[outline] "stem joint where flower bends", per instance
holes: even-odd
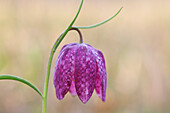
[[[67,31],[73,30],[77,31],[80,37],[80,43],[83,43],[83,39],[81,31],[77,28],[76,27],[72,27]],[[56,46],[56,45],[63,36],[63,32],[57,39],[53,46],[52,51],[50,51],[54,53],[56,50],[56,48],[59,46]],[[64,32],[65,32],[65,31],[64,30]]]
[[[71,27],[70,30],[74,30],[77,31],[80,37],[80,43],[83,43],[83,39],[81,31],[77,28],[75,27]]]

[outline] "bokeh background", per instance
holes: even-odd
[[[79,26],[84,26],[94,24],[104,20],[108,18],[118,11],[120,7],[124,7],[120,14],[111,21],[100,27],[89,30],[81,30],[84,38],[84,42],[89,44],[103,52],[106,60],[108,78],[106,103],[104,103],[98,98],[95,92],[86,105],[82,104],[77,96],[73,97],[68,93],[62,101],[57,100],[53,83],[53,75],[55,62],[60,49],[65,44],[73,42],[78,42],[79,38],[77,33],[73,31],[68,33],[56,52],[53,62],[49,86],[48,101],[48,113],[170,113],[170,0],[89,0],[85,0],[81,13],[74,25]],[[0,0],[0,74],[12,74],[27,79],[37,86],[43,92],[43,86],[50,49],[58,36],[65,30],[75,15],[81,0]],[[0,113],[41,113],[41,99],[37,93],[27,86],[15,81],[6,81],[0,81]]]

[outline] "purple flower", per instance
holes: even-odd
[[[63,47],[60,52],[56,63],[54,75],[54,84],[56,91],[56,95],[59,100],[63,99],[66,94],[68,91],[73,95],[78,95],[79,99],[84,103],[86,103],[90,98],[91,97],[94,90],[95,89],[97,94],[102,101],[105,101],[106,93],[106,87],[107,81],[106,74],[106,70],[104,57],[101,51],[98,50],[87,44],[83,43],[80,44],[76,43],[71,43],[73,44],[68,44]]]

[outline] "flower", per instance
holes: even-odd
[[[64,46],[61,50],[57,59],[55,68],[54,77],[54,84],[56,91],[56,95],[59,100],[63,99],[66,94],[68,91],[73,95],[78,95],[79,99],[84,103],[86,103],[90,98],[91,97],[94,90],[95,89],[97,94],[102,101],[105,101],[107,80],[105,62],[104,57],[101,51],[98,50],[87,44],[83,43],[80,44],[76,43],[72,43]]]

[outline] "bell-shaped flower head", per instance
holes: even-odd
[[[97,94],[102,101],[105,101],[107,80],[106,69],[104,57],[101,51],[98,50],[87,44],[83,43],[80,44],[76,43],[71,43],[73,44],[68,44],[64,46],[61,50],[57,59],[55,68],[54,77],[54,84],[56,91],[56,95],[59,100],[63,99],[66,94],[68,91],[73,95],[78,95],[79,99],[84,103],[85,103],[89,100],[93,93],[94,89],[95,89]]]

